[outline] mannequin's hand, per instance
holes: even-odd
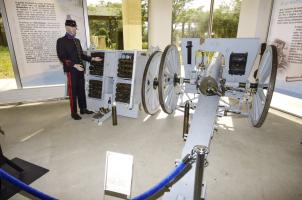
[[[84,71],[84,70],[83,66],[79,64],[75,64],[74,67],[79,71]]]
[[[90,60],[98,62],[102,61],[103,60],[99,57],[92,57],[92,59]]]

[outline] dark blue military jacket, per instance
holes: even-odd
[[[91,61],[91,57],[84,54],[79,39],[72,37],[67,34],[66,35],[58,39],[57,42],[56,48],[59,59],[63,64],[64,73],[65,72],[70,72],[74,64],[81,64],[83,67],[83,63],[82,60]]]

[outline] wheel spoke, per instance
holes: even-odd
[[[152,110],[156,109],[158,106],[158,99],[156,95],[157,94],[156,90],[153,90],[152,93],[152,100],[150,104],[151,104],[151,106]]]
[[[147,99],[150,100],[148,99],[152,98],[152,89],[151,91],[149,90],[146,95]]]
[[[258,103],[256,98],[258,97],[255,95],[254,100],[254,105],[253,109],[254,113],[254,118],[256,122],[258,118],[258,112],[257,114],[258,110],[258,106],[257,103]]]
[[[175,54],[178,52],[175,51],[175,47],[172,51],[172,59],[171,57],[172,61],[173,67],[172,65],[173,69],[172,70],[173,74],[176,73],[177,65],[178,67],[178,62]]]
[[[172,73],[173,71],[173,62],[172,64],[173,60],[172,62],[171,57],[172,55],[170,50],[169,50],[166,55],[165,60],[165,66],[166,64],[165,69],[166,67],[168,71]]]
[[[259,71],[259,75],[258,80],[259,78],[259,83],[264,83],[268,78],[271,72],[272,64],[272,59],[270,51],[265,51],[265,57],[263,58],[263,62],[260,63],[262,64],[258,67],[260,67]]]
[[[168,67],[166,67],[163,72],[165,73],[162,73],[168,77],[173,77],[174,74],[168,70]]]
[[[147,77],[149,79],[151,79],[155,77],[156,76],[157,76],[155,72],[151,71],[153,70],[151,68],[148,72]]]
[[[172,105],[173,107],[172,102],[174,94],[174,90],[173,89],[169,92],[169,96],[168,94],[166,102],[169,108],[172,109],[173,108]]]
[[[258,113],[257,111],[258,114],[257,119],[259,119],[263,111],[264,106],[264,102],[261,101],[261,98],[259,94],[260,93],[256,94],[257,106],[258,106],[257,109]]]
[[[147,83],[145,86],[146,90],[145,88],[146,93],[148,93],[150,89],[154,88],[153,87],[153,83],[149,80],[148,80],[150,84],[148,85]]]
[[[258,88],[257,93],[258,94],[261,101],[262,103],[263,101],[263,105],[266,99],[266,96],[262,88]]]
[[[263,73],[261,77],[259,77],[259,83],[268,83],[269,81],[272,68],[271,69],[271,64],[269,65],[270,64],[266,65],[264,71],[263,69]]]
[[[173,74],[173,70],[174,72],[173,67],[174,64],[172,58],[170,58],[174,55],[168,54],[167,54],[166,58],[167,56],[167,58],[165,63],[167,67],[166,68],[169,72],[169,73]]]
[[[151,108],[152,106],[151,102],[153,101],[153,93],[152,95],[153,91],[154,90],[152,90],[148,92],[147,95],[147,100],[150,105]]]
[[[178,100],[178,95],[174,89],[174,94],[172,104],[171,102],[172,107],[176,107]]]
[[[158,67],[151,67],[148,71],[148,77],[152,78],[153,80],[156,76],[157,78],[158,72]],[[159,64],[158,57],[156,56],[152,61],[150,64],[152,65],[150,66],[158,66]],[[156,60],[154,62],[154,59],[158,59]]]
[[[264,70],[264,66],[265,66],[269,59],[269,55],[268,51],[265,51],[261,60],[260,63],[258,71],[259,76],[260,78],[263,73],[262,71]]]
[[[157,59],[153,62],[155,66],[158,66],[156,67],[153,67],[151,71],[152,71],[153,77],[153,78],[158,76],[158,72],[159,68],[158,65],[159,67],[160,61],[161,56],[156,56],[157,57],[154,59]]]
[[[177,48],[175,48],[174,51],[175,52],[173,56],[174,56],[175,65],[173,66],[175,66],[174,69],[174,73],[178,74],[179,76],[180,74],[180,68],[177,66],[180,66],[179,53]]]
[[[173,89],[173,85],[167,85],[167,87],[165,91],[165,97],[167,97]]]
[[[169,99],[169,97],[173,91],[173,87],[171,86],[169,86],[165,93],[165,97],[166,101],[168,97]]]

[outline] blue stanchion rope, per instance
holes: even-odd
[[[166,186],[180,174],[184,171],[187,165],[187,164],[184,163],[182,161],[169,175],[156,185],[151,188],[147,191],[131,199],[132,200],[144,200],[151,197],[152,196],[161,190]]]
[[[5,180],[9,182],[22,190],[23,190],[29,193],[34,196],[43,200],[57,200],[57,199],[52,197],[37,190],[29,186],[23,182],[19,180],[13,176],[4,171],[5,170],[0,169],[0,178]]]

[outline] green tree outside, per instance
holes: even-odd
[[[0,79],[13,78],[14,78],[14,75],[11,60],[8,48],[9,47],[1,46],[0,47]]]
[[[217,9],[215,9],[213,19],[213,29],[214,37],[217,38],[234,38],[237,36],[237,32],[239,20],[240,10],[240,0],[234,0],[231,4],[227,5],[228,4],[224,3]]]
[[[89,5],[88,8],[88,14],[90,33],[91,36],[105,36],[106,46],[109,49],[118,49],[119,33],[122,32],[122,4],[120,3],[114,3],[102,1],[98,1],[100,2],[96,5]]]
[[[91,36],[105,36],[106,40],[106,45],[108,49],[123,49],[121,44],[123,39],[122,34],[123,30],[122,23],[122,0],[121,2],[114,3],[102,1],[95,5],[88,5],[88,14],[90,33]],[[148,0],[141,0],[142,18],[142,48],[147,50],[148,46]]]
[[[179,43],[181,38],[186,37],[198,37],[203,38],[208,37],[208,31],[209,11],[204,11],[204,7],[201,6],[196,8],[186,8],[193,0],[173,0],[172,21],[172,40],[175,44]],[[213,18],[212,37],[219,38],[235,38],[237,34],[237,30],[239,21],[240,7],[241,0],[234,0],[229,4],[223,2],[218,8],[214,9]]]

